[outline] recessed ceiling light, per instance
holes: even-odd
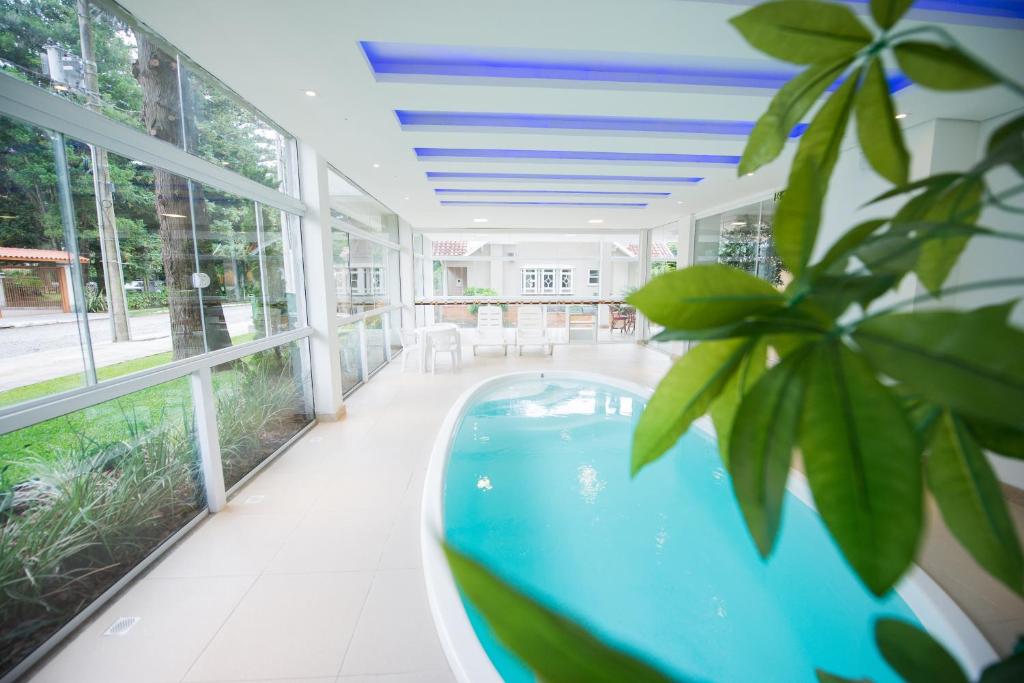
[[[745,174],[745,177],[749,177],[754,175],[754,172],[750,172],[750,173]]]
[[[488,218],[475,218],[471,220],[475,223],[484,223],[488,222]]]
[[[374,168],[380,168],[380,164],[378,163],[373,163],[372,166]]]
[[[904,119],[908,117],[909,113],[901,112],[896,114],[894,118],[898,120]]]
[[[683,203],[683,201],[678,201],[676,202],[678,205],[682,205]]]
[[[604,219],[591,219],[587,221],[589,222],[587,223],[594,224],[600,224],[604,222]]]
[[[314,97],[318,96],[316,91],[311,89],[308,89],[304,91],[306,96],[310,97]]]
[[[409,196],[405,196],[404,198],[403,196],[403,200],[407,201],[411,198]]]

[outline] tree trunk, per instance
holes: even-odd
[[[113,205],[112,186],[106,150],[90,145],[97,219],[98,235],[107,302],[107,308],[111,324],[113,342],[130,341],[130,333],[119,248],[116,230],[116,218]],[[84,64],[85,83],[87,92],[86,105],[90,110],[101,111],[97,69],[94,52],[88,0],[77,0],[77,9],[81,50]]]
[[[198,266],[209,263],[193,235],[209,235],[209,222],[204,194],[201,185],[154,166],[154,186],[170,318],[173,355],[176,360],[231,345],[219,296],[214,295],[216,279]],[[181,118],[181,105],[177,61],[150,41],[147,36],[139,32],[136,36],[139,56],[132,70],[143,89],[143,116],[146,129],[151,135],[182,148],[184,133]],[[202,279],[208,279],[209,295],[197,287]]]

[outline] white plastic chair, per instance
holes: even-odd
[[[540,306],[519,307],[517,317],[516,344],[520,356],[524,346],[538,346],[547,351],[548,356],[553,354],[553,344],[545,328],[543,311]]]
[[[437,357],[439,353],[449,353],[451,361],[451,367],[454,372],[459,366],[459,362],[461,338],[457,329],[430,332],[430,345],[432,352],[431,367],[432,373],[436,374],[437,366]]]
[[[418,335],[413,330],[401,330],[400,335],[402,346],[402,372],[406,370],[408,362],[411,356],[420,351],[420,344]]]
[[[479,307],[477,313],[477,321],[476,336],[472,348],[475,356],[479,346],[501,346],[506,356],[508,345],[505,338],[505,330],[503,324],[502,310],[499,306],[485,305]]]

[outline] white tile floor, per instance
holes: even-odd
[[[32,683],[223,683],[239,681],[294,683],[446,683],[453,680],[431,620],[420,567],[419,506],[427,460],[441,420],[464,389],[489,376],[521,369],[594,370],[653,385],[669,365],[668,357],[632,344],[557,347],[553,357],[465,353],[461,372],[420,375],[412,367],[402,374],[398,362],[387,367],[349,398],[346,420],[316,426],[237,494],[223,511],[205,521],[46,661],[31,678]],[[142,617],[125,636],[101,635],[120,616]]]
[[[351,396],[345,421],[317,425],[235,496],[225,510],[205,521],[38,669],[32,683],[224,683],[246,681],[290,683],[444,683],[453,681],[430,615],[420,567],[419,507],[427,460],[439,425],[457,396],[485,377],[520,370],[592,370],[653,386],[668,367],[668,357],[632,344],[557,347],[553,357],[465,353],[462,371],[423,375],[394,362]],[[922,547],[921,565],[946,588],[1002,653],[1008,653],[1024,622],[1024,600],[985,575],[950,536],[930,505],[929,533]],[[142,617],[124,637],[101,635],[120,616]],[[1020,528],[1024,528],[1024,504],[1010,504]]]

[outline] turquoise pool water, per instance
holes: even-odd
[[[899,680],[879,656],[871,635],[874,617],[884,614],[917,620],[896,594],[878,601],[862,587],[841,558],[814,511],[789,494],[778,544],[768,563],[761,560],[747,534],[713,440],[692,428],[670,454],[630,481],[628,469],[630,437],[644,401],[636,395],[604,384],[569,379],[519,380],[495,387],[478,396],[459,425],[447,467],[443,504],[446,536],[454,545],[479,558],[509,580],[590,625],[595,631],[688,680],[724,682],[815,681],[815,667],[852,678],[869,677],[878,682]],[[497,643],[476,611],[467,605],[473,628],[498,671],[510,683],[534,680],[520,662]]]

